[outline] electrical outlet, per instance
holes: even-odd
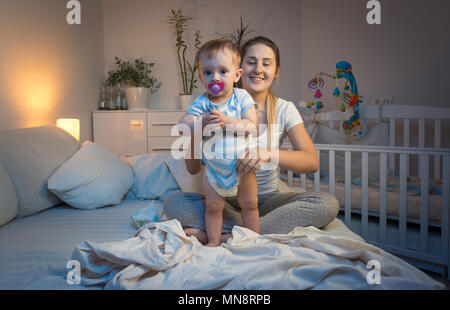
[[[391,96],[386,96],[384,97],[376,97],[372,99],[372,101],[374,105],[384,105],[393,104],[393,97]]]
[[[381,104],[385,105],[389,104],[393,104],[393,97],[391,96],[385,96],[387,97],[382,97],[381,100]]]

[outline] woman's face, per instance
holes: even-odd
[[[271,86],[273,81],[279,74],[279,69],[276,63],[276,57],[274,51],[268,46],[264,44],[255,44],[248,48],[242,63],[242,80],[243,86],[250,94],[254,95],[260,93],[267,92]]]

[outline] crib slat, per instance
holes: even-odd
[[[368,221],[368,152],[362,152],[362,235],[363,239],[367,239]]]
[[[381,153],[380,156],[380,220],[380,242],[384,244],[386,242],[387,216],[387,153]]]
[[[428,204],[429,196],[428,198],[429,182],[428,184],[429,176],[429,155],[420,155],[420,161],[422,170],[420,171],[421,187],[421,203],[420,226],[420,251],[427,252],[428,228]]]
[[[395,128],[396,124],[396,120],[392,118],[390,119],[389,120],[389,146],[394,147],[395,147],[395,140],[396,130]],[[389,153],[389,167],[393,174],[395,175],[395,154],[391,153],[390,155]]]
[[[419,138],[418,145],[420,148],[424,148],[425,146],[425,119],[419,119]],[[419,174],[421,170],[422,172],[422,164],[420,160],[419,161],[419,170],[418,168]]]
[[[404,119],[403,122],[404,123],[403,128],[403,134],[404,138],[403,145],[405,147],[409,147],[410,145],[410,120],[408,119]],[[407,172],[409,176],[409,155],[406,160],[407,162]]]
[[[441,121],[442,120],[438,119],[434,121],[434,148],[436,148],[436,149],[441,147]],[[440,156],[435,154],[434,159],[434,178],[439,180],[440,176]]]
[[[306,189],[306,176],[305,174],[301,174],[301,187],[304,189]]]
[[[425,147],[425,119],[419,119],[419,142],[418,146],[421,148]]]
[[[404,147],[408,147],[410,143],[410,120],[408,119],[404,119],[403,122],[403,133],[404,131],[403,138],[403,145]]]
[[[399,219],[400,247],[405,248],[406,244],[406,229],[407,207],[407,158],[408,154],[400,154],[400,202]]]
[[[334,150],[330,150],[329,153],[329,193],[333,195],[335,195],[335,152]]]
[[[289,170],[288,169],[287,176],[287,182],[288,186],[293,186],[293,172]]]
[[[441,247],[443,251],[443,255],[447,260],[450,256],[449,249],[450,249],[449,240],[449,219],[450,197],[450,155],[445,155],[447,156],[443,156],[442,184],[442,202],[441,239]],[[450,281],[450,270],[448,273],[448,278]]]
[[[351,221],[351,152],[349,151],[345,151],[345,224],[350,227]]]
[[[320,192],[320,169],[319,169],[315,172],[314,177],[314,191],[316,192]],[[317,150],[317,155],[319,159],[319,168],[320,166],[320,150]]]

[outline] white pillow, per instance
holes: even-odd
[[[6,171],[0,162],[0,226],[4,225],[10,221],[15,218],[18,212],[18,201],[14,187]]]
[[[104,206],[119,204],[133,184],[134,174],[132,168],[126,163],[114,154],[100,146],[90,141],[85,141],[80,149],[71,158],[58,168],[48,180],[48,189],[66,203],[73,207],[81,209],[93,209]]]
[[[0,130],[0,161],[8,174],[13,185],[17,195],[18,207],[17,216],[18,218],[32,215],[61,203],[61,200],[53,194],[47,188],[47,180],[56,170],[61,165],[69,159],[80,147],[79,142],[65,131],[55,126],[39,126],[41,127]]]

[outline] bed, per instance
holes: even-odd
[[[450,109],[415,106],[390,105],[364,106],[360,107],[360,117],[368,125],[369,129],[364,139],[352,141],[341,130],[340,121],[347,119],[348,115],[339,111],[320,113],[311,113],[299,106],[304,116],[308,131],[315,142],[320,159],[320,169],[313,175],[300,175],[287,171],[281,171],[282,177],[288,184],[305,190],[329,192],[337,197],[341,206],[340,217],[348,227],[369,242],[404,258],[417,266],[449,277],[449,201],[450,149],[441,147],[444,143],[448,143],[448,133],[450,117]],[[290,143],[285,143],[282,148],[291,149]]]
[[[0,289],[192,289],[444,289],[443,285],[403,260],[365,241],[351,230],[338,218],[321,230],[312,227],[298,228],[286,235],[258,235],[242,227],[234,227],[232,239],[215,249],[207,249],[194,238],[185,236],[178,221],[166,219],[161,210],[162,201],[170,194],[179,191],[199,191],[201,187],[199,176],[189,176],[183,162],[162,154],[145,154],[131,158],[119,158],[94,143],[86,141],[81,145],[64,131],[52,126],[0,131],[0,192],[1,196],[0,231]],[[220,275],[217,266],[230,266]],[[280,181],[280,190],[289,190],[286,184]],[[382,269],[378,270],[374,261],[382,264]],[[369,281],[369,272],[374,274],[373,282]]]

